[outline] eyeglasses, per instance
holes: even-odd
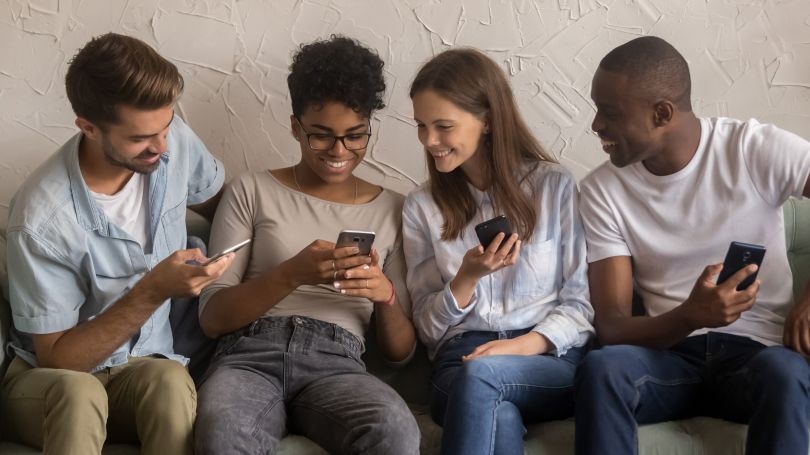
[[[309,147],[314,151],[327,151],[332,149],[337,141],[340,140],[344,147],[350,151],[358,151],[366,148],[370,140],[371,132],[356,133],[352,133],[340,136],[324,133],[308,133],[304,128],[297,116],[296,120],[306,136]]]

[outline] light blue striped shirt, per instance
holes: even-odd
[[[473,226],[495,216],[489,194],[468,185],[478,205],[476,216],[464,230],[462,236],[452,241],[441,241],[442,216],[425,183],[408,195],[403,210],[403,235],[408,272],[407,281],[413,304],[413,319],[420,338],[427,345],[431,359],[443,343],[454,336],[467,331],[504,331],[532,327],[555,345],[555,355],[563,355],[570,348],[585,345],[594,332],[592,325],[593,311],[589,298],[584,232],[578,210],[578,195],[575,182],[568,171],[559,164],[541,163],[523,183],[527,193],[535,188],[538,216],[534,234],[528,244],[523,242],[517,264],[480,278],[468,307],[460,309],[449,287],[459,268],[466,252],[479,243]]]

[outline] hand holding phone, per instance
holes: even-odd
[[[717,284],[721,284],[736,272],[750,264],[756,264],[759,268],[764,258],[766,249],[763,246],[733,241],[730,245],[723,264],[723,267],[717,278]],[[736,288],[737,291],[741,291],[747,288],[754,283],[758,273],[758,270],[744,279]]]
[[[200,262],[195,260],[187,261],[188,264],[205,266],[213,263],[217,261],[229,253],[237,251],[250,243],[252,239],[247,239],[227,248],[216,254],[212,256],[205,262]]]
[[[358,254],[363,255],[370,255],[375,235],[374,231],[366,231],[345,229],[340,232],[336,242],[335,241],[336,248],[355,246],[360,250]]]
[[[500,215],[483,222],[475,226],[475,231],[482,246],[486,249],[498,234],[502,232],[505,234],[505,238],[508,238],[513,232],[505,215]]]

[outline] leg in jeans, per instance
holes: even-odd
[[[286,355],[287,367],[289,423],[291,431],[303,435],[316,442],[330,453],[343,454],[396,454],[411,455],[419,453],[420,433],[414,417],[401,397],[389,386],[367,372],[360,358],[363,351],[363,344],[351,333],[333,324],[304,317],[292,317],[291,324],[293,328]]]
[[[107,394],[101,382],[90,374],[61,369],[33,368],[22,359],[15,357],[3,381],[0,399],[5,437],[42,449],[44,454],[85,455],[100,454],[106,437],[107,403]]]
[[[465,362],[458,372],[450,389],[442,439],[442,453],[523,455],[524,418],[527,423],[560,419],[573,415],[573,382],[576,366],[582,355],[582,349],[572,349],[564,356],[559,358],[551,355],[519,356],[488,356]]]
[[[311,439],[331,453],[342,454],[419,454],[420,431],[412,414],[403,400],[393,389],[375,377],[363,371],[352,373],[327,375],[311,383],[300,392],[290,405],[290,417],[293,430]]]
[[[718,397],[713,404],[713,415],[749,425],[746,443],[746,455],[770,454],[808,454],[808,426],[810,422],[810,399],[807,394],[810,387],[810,367],[805,359],[797,353],[782,346],[767,347],[755,341],[739,336],[720,334],[710,334],[715,338],[713,351],[717,352],[717,361],[711,365],[718,371],[711,396]]]
[[[578,368],[575,381],[576,397],[575,419],[576,423],[575,444],[577,454],[634,454],[638,452],[637,423],[650,423],[683,418],[697,414],[704,381],[705,336],[691,337],[667,350],[659,350],[627,345],[608,346],[588,353]]]
[[[141,453],[147,455],[155,455],[167,453],[192,455],[192,432],[196,409],[196,392],[193,381],[185,367],[176,361],[162,358],[144,357],[146,358],[130,358],[128,364],[110,369],[109,377],[106,386],[109,397],[110,415],[108,422],[109,440],[115,442],[131,442],[140,441]]]
[[[274,453],[280,440],[287,433],[286,416],[281,378],[284,370],[284,354],[271,339],[271,334],[250,333],[248,328],[220,339],[212,364],[199,390],[198,413],[194,431],[195,454],[199,455],[214,454],[237,454],[252,455]]]

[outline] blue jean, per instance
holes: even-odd
[[[349,332],[334,324],[304,317],[263,317],[247,327],[222,338],[198,394],[198,412],[195,430],[195,454],[274,454],[280,439],[290,432],[302,435],[314,441],[330,453],[343,454],[418,454],[420,433],[412,413],[399,395],[387,385],[367,372],[360,356],[363,350],[362,342]]]
[[[434,421],[443,426],[442,453],[449,455],[500,454],[523,454],[524,423],[566,418],[573,414],[573,380],[577,364],[585,352],[584,348],[571,348],[564,356],[542,355],[526,356],[510,355],[488,356],[464,362],[461,357],[470,353],[475,347],[493,340],[514,338],[530,331],[526,330],[495,332],[469,331],[448,340],[439,350],[434,361],[431,383],[431,412]]]
[[[749,425],[746,443],[746,454],[808,454],[808,425],[810,421],[810,366],[800,354],[781,346],[767,347],[746,337],[712,332],[705,335],[689,337],[666,351],[626,345],[609,346],[590,352],[579,367],[576,378],[576,454],[638,454],[637,423],[645,424],[704,415]]]

